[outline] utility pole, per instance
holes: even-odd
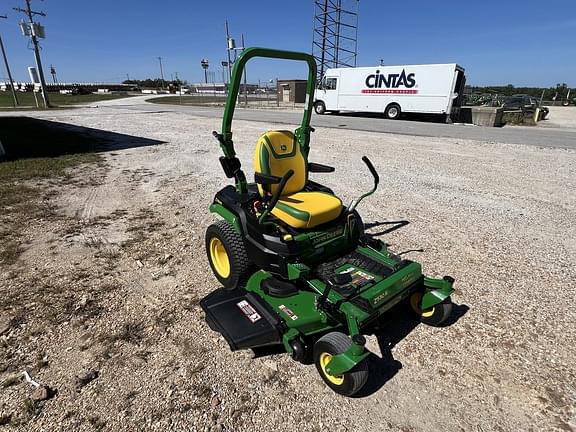
[[[237,60],[237,50],[245,50],[244,33],[241,34],[241,42],[242,46],[239,48],[237,48],[234,38],[230,37],[227,19],[225,23],[227,42],[228,68],[229,76],[229,80],[231,80],[231,68],[232,64]],[[243,72],[244,78],[244,99],[245,107],[249,106],[248,105],[247,84],[246,67],[245,66]],[[234,61],[232,61],[231,56],[231,51],[234,51]],[[240,103],[240,100],[237,100],[238,104]]]
[[[228,82],[230,82],[231,78],[231,69],[232,65],[231,54],[231,50],[235,48],[235,44],[233,39],[230,38],[228,25],[228,21],[226,19],[225,24],[226,34],[227,52],[228,60],[227,64],[228,70]]]
[[[157,58],[159,62],[161,77],[161,86],[163,90],[164,88],[164,79],[163,70],[162,61],[162,57],[157,57]]]
[[[0,49],[1,49],[5,65],[9,80],[11,88],[11,91],[13,99],[13,104],[14,108],[16,108],[18,104],[18,100],[16,94],[12,77],[7,57],[1,36],[0,34]],[[0,18],[7,19],[7,16],[4,16],[0,15]]]
[[[18,7],[13,9],[26,15],[29,21],[27,25],[30,37],[33,44],[37,69],[39,75],[44,103],[46,108],[50,108],[51,107],[48,96],[46,84],[43,71],[39,49],[38,34],[42,37],[42,27],[38,24],[34,23],[33,19],[34,15],[38,15],[44,17],[47,15],[43,12],[39,12],[31,10],[31,0],[25,0],[26,10]]]
[[[248,108],[248,101],[247,84],[247,80],[246,65],[244,68],[244,90],[245,108]],[[244,35],[242,32],[241,36],[242,50],[246,49],[245,48]]]

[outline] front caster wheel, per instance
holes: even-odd
[[[340,354],[346,351],[351,347],[352,343],[351,339],[343,333],[335,332],[331,332],[319,339],[314,346],[314,362],[321,377],[328,386],[337,393],[347,396],[352,396],[362,389],[368,380],[369,372],[367,361],[365,360],[358,364],[352,370],[341,375],[334,376],[329,374],[326,370],[328,364],[334,355]]]
[[[413,310],[418,316],[422,323],[433,326],[439,326],[446,322],[446,321],[450,316],[452,312],[452,307],[453,305],[450,297],[447,298],[442,302],[430,308],[422,310],[420,307],[423,293],[417,292],[410,297],[410,304]]]

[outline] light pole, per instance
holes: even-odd
[[[201,66],[204,71],[205,79],[205,83],[207,84],[208,82],[207,71],[209,67],[209,60],[205,58],[201,60]]]
[[[18,104],[18,100],[16,94],[12,77],[7,57],[1,36],[0,37],[0,49],[1,49],[5,65],[9,80],[11,88],[12,98],[13,96],[13,102],[14,108],[16,108]],[[0,18],[7,19],[7,16],[0,16]]]
[[[223,83],[225,84],[227,83],[227,79],[226,72],[228,66],[228,62],[227,61],[223,61],[221,62],[222,70],[222,75]]]
[[[50,67],[50,72],[52,76],[54,84],[58,84],[57,76],[55,67],[52,64]]]
[[[162,61],[162,57],[157,57],[157,58],[159,62],[161,77],[161,86],[163,90],[164,88],[164,79],[163,70]]]

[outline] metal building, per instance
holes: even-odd
[[[278,100],[281,102],[285,102],[304,103],[306,98],[306,88],[307,80],[278,80],[277,82]]]

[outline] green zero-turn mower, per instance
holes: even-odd
[[[375,192],[379,182],[378,174],[368,158],[362,158],[374,178],[374,187],[346,207],[330,189],[310,179],[309,173],[331,173],[335,168],[309,161],[310,124],[316,73],[315,59],[309,54],[260,48],[247,48],[239,57],[234,66],[224,114],[221,133],[214,132],[224,154],[219,160],[227,177],[235,179],[235,186],[228,185],[217,193],[209,210],[224,219],[209,226],[206,233],[206,250],[212,270],[223,287],[211,293],[201,301],[209,326],[225,338],[232,350],[282,347],[296,360],[305,363],[313,359],[320,375],[327,385],[340,394],[353,395],[361,389],[369,378],[365,335],[369,333],[382,315],[401,302],[410,304],[422,322],[432,325],[442,324],[451,314],[452,278],[435,279],[423,276],[421,265],[392,253],[383,242],[364,233],[364,227],[356,208],[360,201]],[[246,62],[253,57],[284,59],[306,62],[309,68],[306,103],[302,123],[294,132],[283,130],[265,132],[256,142],[254,183],[248,183],[234,149],[231,126],[241,78]]]

